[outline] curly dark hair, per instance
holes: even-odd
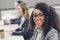
[[[44,14],[44,22],[42,26],[44,30],[44,34],[46,37],[46,34],[50,31],[52,27],[56,29],[56,30],[60,30],[58,28],[58,15],[56,13],[55,9],[53,7],[49,6],[45,3],[39,3],[35,5],[34,9],[38,9],[42,11]],[[33,29],[35,28],[35,24],[33,19],[34,11],[33,11],[30,18],[30,28]]]

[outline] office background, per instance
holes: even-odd
[[[2,20],[6,19],[10,19],[15,18],[18,16],[17,11],[15,9],[15,1],[18,1],[16,0],[0,0],[0,25],[4,24],[3,23]],[[35,4],[39,2],[44,2],[48,4],[49,5],[50,5],[55,8],[57,13],[59,17],[59,22],[60,20],[60,0],[20,0],[28,4],[30,12],[31,13]],[[10,17],[10,15],[11,15],[11,16]],[[60,28],[60,27],[59,26],[59,28]],[[59,33],[59,35],[60,35],[60,34]],[[60,37],[59,36],[59,38],[60,38]]]

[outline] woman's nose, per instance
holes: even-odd
[[[36,19],[39,19],[37,16]]]

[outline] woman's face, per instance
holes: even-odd
[[[33,19],[36,25],[40,27],[40,25],[41,27],[44,22],[44,14],[41,10],[37,9],[34,9],[34,12]]]
[[[19,6],[18,5],[17,1],[16,3],[15,1],[15,7]]]
[[[17,8],[18,13],[23,13],[22,11],[22,7],[21,9],[20,4]]]

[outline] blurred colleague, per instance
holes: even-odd
[[[20,16],[14,19],[8,20],[4,20],[4,24],[16,24],[20,25],[21,19],[21,10],[19,4],[24,3],[21,1],[16,1],[15,4],[17,10]]]
[[[21,19],[21,14],[22,16],[21,10],[22,12],[20,5],[20,4],[24,2],[21,1],[17,1],[16,3],[15,1],[15,5],[18,12],[20,16],[15,19],[11,19],[10,22],[12,24],[16,24],[20,25]]]
[[[58,30],[57,32],[58,28],[58,17],[55,11],[55,9],[50,6],[49,6],[45,3],[37,3],[34,8],[34,10],[32,14],[31,13],[30,22],[31,27],[30,25],[31,29],[34,29],[34,33],[31,39],[29,40],[58,40]]]
[[[10,22],[12,24],[16,24],[20,25],[21,19],[21,10],[19,5],[24,2],[20,1],[16,1],[15,4],[17,10],[20,16],[15,19],[11,19]]]
[[[15,4],[16,9],[17,7],[20,3],[24,3],[21,1],[16,1]]]
[[[21,14],[21,22],[19,26],[19,28],[14,31],[13,30],[9,31],[12,35],[22,35],[24,38],[25,40],[29,39],[27,37],[29,36],[27,35],[29,30],[29,11],[28,7],[26,3],[22,3],[17,6],[21,9],[19,9]]]

